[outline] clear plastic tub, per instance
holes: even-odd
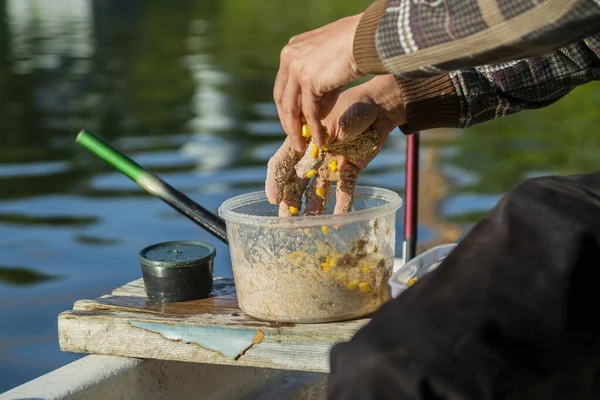
[[[332,215],[335,198],[333,190],[328,199],[328,206],[323,215],[306,217],[278,217],[278,206],[269,204],[264,191],[241,195],[225,201],[219,209],[219,214],[226,220],[231,258],[239,305],[245,313],[255,318],[270,321],[304,323],[329,322],[356,318],[368,315],[391,297],[390,288],[387,283],[392,271],[394,258],[396,212],[401,206],[401,198],[393,191],[378,188],[358,186],[356,190],[353,211],[342,215]]]
[[[433,270],[439,265],[442,261],[454,248],[457,244],[453,243],[436,246],[428,250],[406,263],[395,272],[389,280],[389,284],[392,290],[392,297],[396,298],[411,285],[411,281],[414,282]]]

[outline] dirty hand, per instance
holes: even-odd
[[[268,199],[271,203],[280,205],[279,216],[297,215],[302,203],[302,196],[306,192],[306,207],[303,215],[321,215],[326,205],[326,200],[333,181],[337,181],[335,214],[347,212],[351,210],[356,182],[359,173],[380,151],[390,132],[396,127],[405,123],[406,117],[401,101],[400,91],[392,75],[378,76],[363,84],[342,92],[336,104],[322,124],[329,133],[328,143],[321,150],[311,142],[305,152],[297,152],[288,137],[268,163],[266,190]]]
[[[293,37],[281,52],[280,65],[274,88],[274,98],[282,125],[296,151],[304,151],[307,143],[301,136],[301,114],[305,117],[313,135],[313,142],[320,146],[325,143],[325,135],[320,120],[326,116],[333,106],[343,86],[363,76],[356,64],[353,54],[354,35],[362,14],[344,18],[322,27]]]

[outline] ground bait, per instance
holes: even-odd
[[[297,251],[287,253],[282,250],[274,257],[266,251],[249,252],[246,245],[233,245],[231,249],[239,305],[247,314],[259,319],[274,321],[297,322],[323,322],[336,321],[366,316],[373,312],[390,297],[390,289],[387,283],[392,269],[393,256],[387,255],[373,242],[358,240],[352,244],[351,250],[342,254],[336,252],[334,248],[325,243],[317,245],[317,252]]]

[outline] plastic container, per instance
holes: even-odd
[[[457,244],[446,244],[437,246],[430,249],[406,263],[395,272],[389,280],[389,284],[392,290],[392,297],[396,298],[405,290],[410,286],[411,282],[419,279],[436,268],[442,261],[454,248]]]
[[[193,300],[208,297],[212,290],[213,276],[213,261],[216,254],[216,249],[208,243],[191,241],[171,241],[152,245],[141,250],[138,256],[141,266],[145,289],[148,298],[155,301],[174,302]]]
[[[329,195],[327,208],[322,216],[296,217],[278,217],[278,206],[269,203],[264,192],[249,193],[224,201],[218,212],[226,221],[233,271],[240,308],[247,314],[258,319],[270,321],[303,323],[332,322],[365,316],[373,312],[391,296],[390,289],[387,283],[392,271],[394,256],[396,211],[401,207],[401,198],[393,191],[370,187],[356,187],[353,211],[342,215],[332,215],[335,202],[335,190]]]

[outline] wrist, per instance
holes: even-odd
[[[381,110],[386,116],[396,127],[406,123],[406,112],[403,100],[402,92],[394,77],[388,74],[386,75],[379,75],[369,80],[366,84],[368,95],[372,100]]]

